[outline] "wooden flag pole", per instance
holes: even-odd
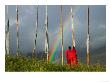
[[[87,35],[87,49],[86,62],[88,66],[90,63],[90,58],[89,45],[90,41],[89,28],[89,5],[88,8],[88,28],[87,32],[88,30]]]
[[[38,24],[38,4],[37,6],[37,10],[36,23],[36,31],[34,44],[34,48],[32,53],[32,57],[35,57],[36,46],[37,40],[37,36]]]
[[[71,12],[72,24],[72,46],[76,47],[75,46],[75,37],[74,30],[73,17],[72,6],[71,8]]]
[[[16,22],[17,34],[17,52],[16,54],[18,57],[19,53],[19,30],[18,23],[19,25],[18,20],[18,6],[16,6],[16,15],[17,13],[16,18]]]
[[[63,54],[64,49],[63,42],[63,30],[62,17],[63,13],[62,12],[62,4],[61,7],[61,20],[60,18],[61,23],[59,24],[61,24],[60,29],[61,27],[61,40],[62,52],[62,57],[61,55],[62,62],[62,66],[64,62],[63,60],[63,56],[64,52]]]
[[[10,53],[9,44],[9,22],[8,9],[8,5],[7,7],[7,18],[8,18],[6,27],[6,31],[5,44],[5,50],[7,55],[11,54]]]
[[[48,21],[47,8],[47,4],[46,7],[46,13],[45,26],[45,31],[46,35],[45,42],[45,52],[47,56],[47,63],[49,60],[49,44],[48,31]]]

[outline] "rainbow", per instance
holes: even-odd
[[[56,36],[53,43],[54,43],[52,46],[52,50],[50,50],[51,52],[50,53],[49,62],[52,63],[53,62],[56,55],[59,54],[59,55],[61,54],[57,52],[59,51],[57,51],[59,46],[61,45],[61,28],[59,26],[60,30],[58,33],[57,38]],[[66,21],[64,22],[63,27],[64,31],[63,29],[63,33],[67,31],[68,30],[67,26],[68,28],[70,17],[70,12],[69,14]]]

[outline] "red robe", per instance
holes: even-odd
[[[67,64],[71,64],[71,53],[72,55],[71,50],[67,49],[69,50],[66,50],[65,55],[66,53]]]
[[[77,64],[78,62],[76,53],[76,49],[72,49],[72,64]]]

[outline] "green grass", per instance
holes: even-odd
[[[52,64],[48,63],[44,60],[39,60],[36,58],[33,59],[22,56],[17,57],[11,56],[6,56],[5,59],[5,71],[8,72],[33,72],[33,71],[37,72],[41,71],[39,72],[57,72],[55,71],[60,72],[105,72],[106,70],[106,66],[103,66],[99,64],[90,65],[88,66],[84,64],[80,64],[82,63],[78,64],[80,65],[74,66],[71,67],[66,64],[62,66],[63,65],[57,64]]]

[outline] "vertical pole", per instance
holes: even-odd
[[[34,48],[32,54],[33,57],[35,57],[36,46],[37,40],[37,36],[38,24],[38,4],[37,6],[37,10],[36,23],[36,31],[34,44]]]
[[[72,46],[76,47],[75,46],[75,37],[74,30],[73,17],[72,6],[71,8],[71,12],[72,24]]]
[[[5,36],[6,34],[5,39],[5,50],[7,56],[7,26],[8,22],[7,21],[5,32]],[[8,5],[7,7],[7,10],[6,13],[8,19]]]
[[[87,53],[86,58],[87,56],[86,61],[87,65],[91,64],[90,63],[90,58],[89,45],[90,41],[89,28],[89,5],[88,8],[88,27],[87,32],[88,30],[87,35]]]
[[[16,22],[17,34],[17,52],[16,54],[18,57],[19,53],[19,34],[18,23],[19,25],[18,20],[18,6],[16,6],[16,15],[17,13],[16,18]]]
[[[9,22],[8,9],[8,5],[7,8],[7,12],[6,10],[7,14],[7,19],[8,17],[6,28],[6,32],[5,43],[5,47],[6,53],[8,56],[10,52],[9,47]]]
[[[48,21],[47,8],[47,4],[46,6],[46,14],[45,27],[45,31],[46,35],[45,44],[45,52],[47,56],[47,63],[49,59],[49,57],[48,59],[49,55],[49,44],[48,31]]]
[[[62,17],[63,13],[62,12],[62,4],[61,6],[61,20],[60,18],[61,23],[59,24],[61,24],[60,29],[61,27],[61,40],[62,52],[62,57],[61,55],[62,62],[62,66],[64,62],[63,59],[63,48],[64,50],[63,43],[63,30]]]

